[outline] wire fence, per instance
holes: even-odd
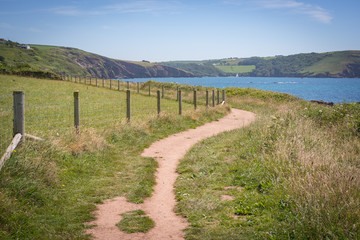
[[[133,121],[149,118],[161,112],[178,114],[204,105],[214,106],[220,102],[215,100],[220,98],[219,91],[217,97],[214,89],[206,92],[204,88],[197,92],[191,87],[187,86],[182,88],[173,84],[165,84],[154,82],[137,83],[106,79],[97,79],[74,77],[68,77],[64,79],[74,82],[112,89],[116,91],[100,92],[92,91],[92,88],[88,88],[87,91],[79,92],[79,116],[80,128],[88,128],[105,129],[114,124],[123,121],[127,119]],[[61,136],[74,132],[75,101],[73,92],[61,93],[25,92],[25,111],[24,115],[25,133],[44,138],[48,136]],[[2,155],[11,141],[15,133],[13,132],[14,104],[13,95],[2,95],[0,99],[1,106],[0,111],[0,155]],[[127,103],[127,90],[131,94],[129,106]],[[181,92],[181,103],[179,97],[180,90]],[[222,101],[225,97],[223,91]],[[127,114],[130,113],[131,117]],[[181,110],[179,108],[181,104]]]

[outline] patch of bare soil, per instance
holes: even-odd
[[[159,164],[156,175],[156,183],[153,195],[142,204],[138,204],[128,203],[124,197],[119,197],[109,200],[98,206],[98,210],[95,212],[97,219],[89,224],[97,225],[94,228],[88,229],[87,233],[92,234],[97,239],[111,240],[112,239],[148,239],[152,240],[167,239],[184,239],[185,235],[183,231],[188,225],[186,219],[176,215],[174,209],[176,203],[174,190],[173,186],[178,175],[176,172],[177,165],[194,144],[204,139],[218,134],[225,131],[228,131],[246,126],[255,120],[255,114],[245,111],[232,108],[232,112],[218,121],[211,122],[197,128],[188,130],[165,138],[154,143],[142,153],[142,156],[155,158]],[[121,220],[120,214],[126,212],[131,211],[141,209],[155,222],[155,227],[146,233],[138,233],[128,234],[121,231],[114,225]]]

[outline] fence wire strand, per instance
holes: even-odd
[[[72,77],[69,76],[64,79],[80,84],[86,84],[96,87],[113,89],[108,93],[92,91],[91,87],[88,91],[79,92],[79,102],[80,128],[87,128],[104,129],[116,123],[123,121],[127,117],[126,90],[130,90],[131,94],[131,120],[142,120],[157,115],[158,111],[157,96],[157,91],[160,91],[161,104],[161,113],[179,114],[178,90],[182,91],[182,112],[194,109],[194,92],[195,88],[188,87],[184,89],[159,83],[151,82],[139,83],[135,82],[104,79]],[[74,99],[73,92],[53,93],[47,93],[25,92],[25,132],[40,137],[55,136],[59,136],[73,133],[74,127]],[[2,156],[12,139],[13,119],[13,102],[12,95],[4,95],[0,97],[0,152]],[[208,100],[206,100],[206,90],[196,91],[197,101],[196,107],[205,106],[208,101],[208,106],[212,106],[212,93],[213,87],[208,92]],[[217,96],[215,96],[215,106],[217,103]],[[215,95],[218,93],[214,91]]]

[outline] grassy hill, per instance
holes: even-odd
[[[22,45],[17,43],[0,39],[0,68],[12,72],[16,69],[29,69],[47,71],[51,71],[59,74],[64,73],[72,75],[91,76],[101,78],[130,78],[153,77],[190,77],[194,74],[185,71],[170,67],[157,64],[153,64],[148,62],[136,62],[117,60],[105,57],[73,48],[52,46],[36,45],[30,45],[30,49],[25,49],[26,45]]]
[[[197,61],[188,62],[184,61],[172,62],[161,62],[160,64],[179,68],[193,73],[198,76],[233,76],[237,74],[240,76],[265,77],[352,77],[360,77],[360,51],[344,51],[340,52],[316,53],[299,54],[287,56],[263,57],[239,58],[232,58],[215,60]]]

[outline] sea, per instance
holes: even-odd
[[[231,87],[248,88],[254,88],[264,90],[268,90],[276,92],[287,93],[309,101],[312,100],[322,100],[328,102],[341,103],[360,102],[360,78],[293,78],[259,77],[199,77],[195,78],[145,78],[127,79],[127,81],[138,82],[144,82],[150,80],[161,82],[168,82],[191,85],[197,86],[223,88]]]

